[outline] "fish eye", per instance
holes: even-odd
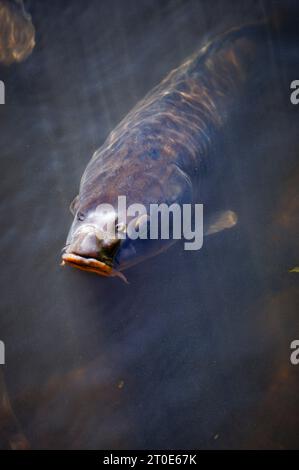
[[[77,220],[82,221],[85,219],[85,214],[84,216],[83,212],[79,211],[77,214]]]
[[[124,223],[120,222],[121,223],[116,224],[115,228],[117,232],[125,233],[126,229],[126,225]]]

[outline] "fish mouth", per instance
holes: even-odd
[[[94,272],[100,275],[106,276],[110,276],[113,269],[111,266],[94,258],[85,258],[81,256],[70,253],[66,253],[62,255],[62,266],[66,264],[77,268],[86,271]]]
[[[104,262],[94,258],[87,258],[71,253],[64,253],[62,256],[61,266],[68,265],[84,271],[92,272],[105,277],[113,277],[113,276],[121,278],[124,282],[128,283],[126,278],[123,274]]]

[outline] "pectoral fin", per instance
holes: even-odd
[[[70,211],[73,214],[71,215],[75,215],[76,212],[78,208],[79,199],[79,195],[77,195],[73,200],[70,205],[69,207]]]
[[[209,235],[214,234],[223,230],[231,228],[236,225],[238,217],[236,213],[230,210],[219,212],[209,217],[206,224],[204,222],[204,235]]]

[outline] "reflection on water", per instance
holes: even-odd
[[[29,56],[33,49],[35,44],[35,32],[30,15],[26,12],[22,0],[0,0],[0,63],[6,65],[10,65],[15,62],[20,62],[24,60]]]
[[[199,253],[185,252],[179,243],[162,255],[130,270],[130,285],[59,267],[60,254],[71,219],[68,207],[77,190],[80,177],[92,153],[129,109],[170,70],[188,56],[207,32],[264,15],[260,8],[261,2],[245,2],[237,8],[229,2],[210,5],[207,1],[161,2],[83,2],[28,2],[36,30],[36,47],[28,60],[14,67],[0,69],[0,77],[7,86],[6,106],[0,106],[2,163],[5,176],[1,185],[1,283],[2,289],[0,335],[6,346],[6,364],[3,369],[11,406],[5,426],[1,420],[2,446],[13,446],[12,442],[28,443],[32,448],[157,448],[298,447],[299,420],[297,410],[299,371],[289,361],[289,345],[299,334],[298,309],[298,276],[287,271],[298,263],[298,110],[289,103],[289,91],[281,86],[298,75],[296,45],[289,40],[280,43],[280,56],[272,47],[266,70],[271,72],[271,85],[239,105],[223,147],[227,164],[215,186],[215,197],[237,212],[239,223],[235,229],[211,237]],[[282,56],[284,69],[276,66]]]

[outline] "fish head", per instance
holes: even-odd
[[[116,267],[117,263],[116,255],[119,249],[121,240],[117,235],[117,220],[115,211],[109,210],[101,211],[93,209],[89,210],[79,207],[75,212],[75,216],[69,232],[65,246],[62,253],[62,265],[66,264],[82,270],[96,273],[103,276],[118,276],[124,278]]]
[[[66,264],[85,271],[93,272],[102,276],[111,277],[116,276],[127,282],[122,271],[144,260],[157,254],[167,248],[170,240],[150,239],[150,233],[149,216],[140,213],[136,216],[125,216],[125,223],[121,214],[109,204],[103,204],[95,208],[88,208],[79,207],[76,211],[62,254],[62,265]]]

